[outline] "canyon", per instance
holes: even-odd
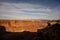
[[[0,26],[4,26],[6,30],[6,31],[11,32],[21,32],[26,31],[33,32],[37,32],[37,29],[41,29],[46,27],[47,26],[47,22],[49,21],[43,20],[0,20]]]

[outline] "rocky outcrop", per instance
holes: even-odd
[[[36,29],[41,29],[47,26],[47,21],[43,20],[0,20],[0,25],[1,25],[5,26],[6,30],[6,31],[13,32],[20,32],[25,31],[36,32],[38,30]]]

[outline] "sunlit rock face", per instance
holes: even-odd
[[[46,27],[47,26],[47,22],[49,21],[43,20],[0,20],[0,25],[5,26],[6,30],[6,31],[13,32],[19,32],[28,31],[33,32],[37,32],[37,29],[41,29]]]

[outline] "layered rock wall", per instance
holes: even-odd
[[[3,25],[1,26],[5,26],[6,30],[6,31],[13,32],[19,32],[28,31],[33,32],[37,32],[37,29],[41,29],[47,26],[47,21],[45,21],[39,20],[41,21],[33,20],[0,20],[0,26]]]

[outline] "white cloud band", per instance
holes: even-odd
[[[25,3],[8,3],[4,2],[6,3],[2,2],[0,6],[0,19],[44,19],[49,20],[56,19],[60,19],[59,16],[60,18],[60,11],[59,11],[52,9],[49,8],[41,5],[37,5]]]

